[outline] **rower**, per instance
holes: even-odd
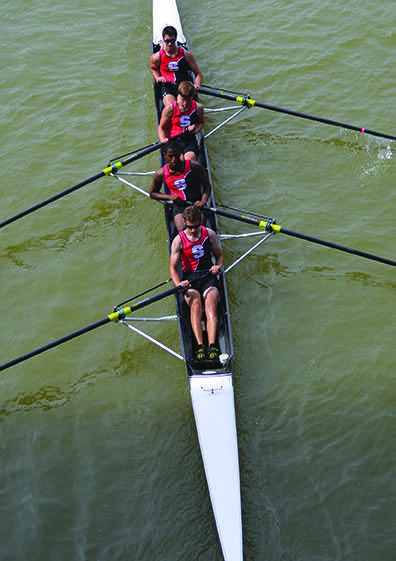
[[[163,148],[163,153],[168,163],[155,172],[150,190],[150,198],[155,200],[164,201],[173,201],[173,215],[176,228],[179,231],[183,230],[185,226],[183,215],[186,204],[182,201],[190,201],[200,211],[207,202],[212,190],[210,181],[205,169],[199,162],[191,160],[185,160],[182,155],[180,144],[175,139],[171,139]],[[161,188],[164,183],[168,190],[168,193],[161,192]],[[205,223],[206,218],[204,212],[202,212],[200,222]]]
[[[175,27],[171,26],[166,26],[162,31],[162,46],[160,50],[152,55],[150,61],[150,71],[156,82],[160,85],[162,98],[165,106],[175,101],[177,93],[177,87],[182,81],[190,79],[190,74],[192,71],[195,77],[194,86],[197,89],[202,82],[203,77],[194,57],[190,51],[182,47],[177,45],[177,31]]]
[[[183,216],[185,223],[185,229],[179,233],[174,239],[171,246],[170,267],[170,275],[175,286],[180,286],[185,292],[185,299],[190,309],[190,321],[197,345],[194,357],[196,361],[213,360],[219,360],[219,350],[216,344],[218,318],[217,317],[217,306],[219,298],[219,292],[217,286],[217,277],[220,273],[223,265],[223,254],[216,234],[213,230],[201,225],[199,209],[195,206],[189,206],[184,211]],[[206,326],[208,338],[208,346],[205,350],[203,335],[202,320],[203,310],[202,301],[203,299],[206,318]],[[178,268],[180,259],[182,266],[182,280],[180,277]],[[215,265],[212,261],[212,254],[215,259]]]
[[[198,143],[195,135],[203,129],[204,125],[204,109],[202,104],[194,100],[195,93],[195,89],[192,83],[188,81],[184,81],[179,84],[178,90],[177,99],[163,109],[158,128],[158,137],[161,143],[166,143],[169,139],[182,134],[178,139],[183,151],[185,159],[191,159],[196,160],[199,153]]]

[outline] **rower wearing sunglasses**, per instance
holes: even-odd
[[[217,285],[217,277],[221,272],[223,264],[223,255],[215,231],[202,225],[200,219],[200,210],[194,206],[189,206],[184,211],[183,215],[185,223],[185,229],[177,234],[171,245],[170,266],[170,275],[175,286],[179,286],[185,293],[184,297],[190,309],[190,317],[191,325],[196,341],[196,347],[194,355],[195,360],[200,361],[208,360],[214,361],[219,359],[219,349],[216,343],[218,318],[217,313],[217,307],[219,296]],[[202,324],[203,310],[203,304],[205,309],[207,338],[208,347],[205,347]],[[179,263],[181,259],[182,273],[181,279],[179,272]],[[213,256],[215,262],[211,261]]]
[[[172,103],[176,99],[178,85],[183,81],[190,80],[190,71],[195,75],[194,85],[197,89],[202,82],[202,74],[192,53],[186,49],[177,45],[177,30],[172,26],[166,26],[162,32],[163,43],[162,48],[151,56],[150,63],[150,71],[155,80],[161,86],[161,94],[163,98],[164,106]]]

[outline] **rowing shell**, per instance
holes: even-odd
[[[219,280],[220,297],[218,315],[218,339],[221,355],[221,361],[201,364],[194,361],[194,338],[191,328],[188,309],[181,294],[176,295],[176,305],[182,350],[187,369],[192,403],[201,453],[213,511],[223,555],[225,561],[243,561],[240,484],[237,437],[232,374],[233,348],[226,287],[224,273]],[[172,25],[178,30],[178,43],[188,49],[188,44],[182,28],[176,0],[153,0],[153,52],[158,51],[162,36],[162,29],[167,25]],[[167,228],[169,247],[176,233],[171,209],[165,206],[165,220]],[[211,177],[204,138],[202,134],[197,137],[200,145],[200,160]],[[208,219],[207,225],[218,232],[217,217],[213,212]],[[161,109],[161,101],[158,95],[158,89],[154,87],[157,116],[159,121]],[[212,194],[210,206],[216,205]]]

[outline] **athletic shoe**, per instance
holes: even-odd
[[[206,358],[209,360],[214,360],[212,361],[218,360],[219,356],[219,350],[214,344],[210,344],[207,349]]]
[[[195,352],[195,359],[196,361],[200,361],[205,360],[206,356],[205,349],[203,345],[199,345],[196,351]]]

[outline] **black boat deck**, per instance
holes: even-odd
[[[182,353],[185,359],[189,375],[198,374],[205,370],[209,370],[215,373],[232,372],[233,347],[226,285],[224,273],[219,276],[218,286],[220,295],[218,307],[218,343],[220,354],[229,356],[224,362],[216,361],[193,361],[196,346],[195,339],[191,326],[189,309],[181,292],[175,296]],[[164,205],[165,220],[167,231],[169,251],[173,240],[177,233],[172,214],[172,203]],[[197,136],[200,150],[198,160],[205,168],[212,184],[204,135],[201,131]],[[157,119],[157,125],[160,119],[163,104],[158,85],[154,81],[154,94]],[[219,232],[216,214],[208,212],[206,226],[212,229],[218,234]],[[209,206],[215,207],[213,191],[208,201]],[[161,152],[161,166],[167,162]],[[153,52],[158,51],[159,45],[153,45]],[[185,44],[180,44],[184,49],[189,47]],[[163,184],[163,190],[167,193],[167,188]],[[204,338],[207,332],[204,328]]]

